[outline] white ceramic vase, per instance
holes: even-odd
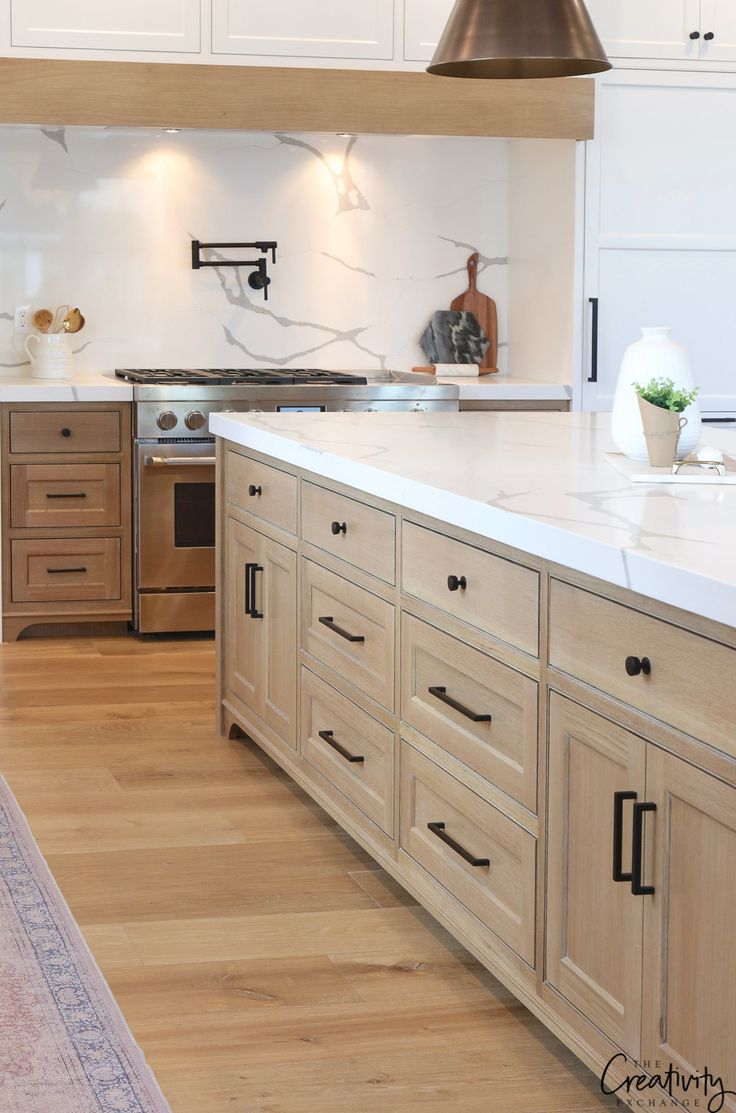
[[[677,388],[692,389],[695,385],[688,356],[684,347],[670,338],[670,327],[642,328],[642,338],[628,347],[624,355],[615,394],[612,413],[611,432],[615,444],[624,455],[636,461],[647,463],[649,459],[637,394],[633,386],[635,382],[644,385],[654,378],[667,378],[672,380]],[[678,446],[678,457],[682,458],[696,449],[700,439],[702,419],[697,400],[683,412],[687,422],[682,431]]]
[[[72,353],[69,344],[69,339],[66,333],[40,334],[33,333],[26,338],[25,349],[31,361],[31,377],[39,379],[68,379],[71,373],[72,359]]]

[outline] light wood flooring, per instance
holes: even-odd
[[[214,731],[214,645],[206,641],[143,642],[118,637],[93,640],[35,640],[0,646],[0,768],[28,816],[40,846],[175,1113],[586,1113],[616,1106],[599,1091],[598,1081],[250,742],[223,742]]]

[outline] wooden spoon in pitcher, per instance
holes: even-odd
[[[53,322],[53,314],[47,309],[39,309],[32,315],[32,324],[39,332],[46,333],[48,332]]]

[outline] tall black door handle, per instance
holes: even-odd
[[[613,839],[613,882],[632,882],[632,872],[623,872],[623,820],[624,802],[628,800],[637,801],[637,793],[629,791],[614,792]]]
[[[257,610],[256,599],[256,573],[264,571],[263,567],[255,563],[247,563],[245,566],[245,613],[250,617],[254,619],[261,619],[265,616]]]
[[[460,844],[445,831],[445,822],[430,822],[427,827],[433,834],[449,847],[465,861],[473,867],[486,867],[491,865],[490,858],[479,858],[475,856]]]
[[[592,309],[591,344],[591,368],[588,382],[593,383],[598,383],[598,342],[599,320],[599,299],[596,297],[588,299]]]
[[[445,686],[434,686],[428,688],[429,694],[457,711],[465,717],[476,723],[483,722],[491,722],[492,718],[491,714],[479,714],[468,708],[453,698],[447,695],[447,690]]]
[[[632,847],[632,870],[631,891],[633,895],[653,895],[656,887],[643,884],[643,849],[644,815],[648,812],[656,812],[657,806],[653,803],[646,802],[634,804]]]

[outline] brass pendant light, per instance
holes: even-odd
[[[457,0],[427,72],[441,76],[488,79],[516,79],[565,77],[604,72],[611,67],[583,0]]]

